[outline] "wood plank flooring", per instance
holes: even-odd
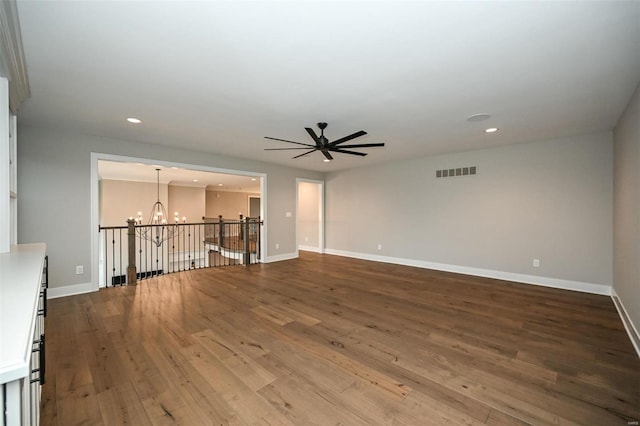
[[[119,424],[144,425],[445,425],[628,425],[640,419],[640,364],[610,298],[600,296],[447,273],[303,252],[300,259],[270,264],[197,270],[149,279],[134,287],[109,288],[96,293],[51,300],[46,324],[47,346],[47,382],[43,388],[42,425]]]

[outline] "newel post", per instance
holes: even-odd
[[[127,219],[128,229],[128,255],[127,278],[127,285],[137,285],[137,276],[135,256],[135,227],[136,221],[132,218]]]
[[[224,231],[224,225],[223,216],[219,215],[219,241],[219,245],[221,252],[224,245],[225,232]]]
[[[246,217],[244,221],[241,224],[243,231],[244,258],[244,262],[243,262],[245,266],[251,264],[250,252],[249,237],[249,222],[250,218]]]

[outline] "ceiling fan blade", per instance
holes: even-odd
[[[299,155],[292,157],[292,159],[295,159],[309,154],[315,151],[316,151],[316,149],[313,149],[309,150],[309,151]]]
[[[356,138],[367,134],[368,133],[362,130],[337,140],[329,143],[330,146],[335,146],[339,144],[343,143]]]
[[[333,158],[330,153],[326,150],[321,151],[328,160],[333,160]]]
[[[330,148],[331,151],[336,152],[347,154],[362,156],[366,156],[368,154],[364,153],[358,152],[340,149],[338,148]]]
[[[263,150],[302,150],[311,149],[308,147],[294,147],[292,148],[267,148]]]
[[[374,147],[381,147],[386,145],[383,143],[370,143],[368,144],[363,144],[343,145],[339,147],[341,148],[355,148]]]
[[[309,127],[305,128],[305,129],[315,142],[317,147],[318,146],[320,145],[320,140],[312,128],[307,128]]]
[[[301,145],[315,148],[315,146],[313,145],[303,143],[292,141],[281,139],[270,137],[264,137],[267,139],[273,140],[286,142]]]

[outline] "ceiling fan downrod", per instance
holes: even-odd
[[[319,139],[321,142],[321,146],[325,148],[325,150],[328,143],[328,141],[326,137],[324,137],[324,129],[329,125],[325,122],[320,122],[316,124],[321,131],[321,134],[319,138]]]

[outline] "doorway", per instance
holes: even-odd
[[[296,206],[296,228],[297,250],[310,251],[320,253],[324,253],[324,181],[297,179]]]
[[[249,196],[248,216],[252,218],[255,218],[261,216],[261,201],[260,197],[253,196]]]

